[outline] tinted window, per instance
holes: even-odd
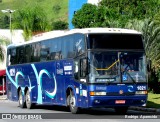
[[[16,50],[16,64],[20,64],[24,63],[25,59],[23,58],[25,58],[25,54],[24,51],[25,51],[23,46],[19,47],[17,47]]]
[[[74,57],[79,55],[83,53],[84,53],[85,49],[84,42],[84,35],[80,34],[73,34],[75,35],[71,35],[63,37],[62,48],[63,54],[63,58],[74,58]]]
[[[131,34],[91,34],[87,37],[89,37],[88,40],[89,45],[88,46],[89,49],[143,49],[143,43],[141,35]]]
[[[71,34],[73,35],[69,35],[62,37],[46,40],[36,43],[29,44],[22,46],[17,47],[14,49],[9,49],[8,55],[10,62],[8,62],[8,65],[19,64],[26,63],[43,61],[56,60],[69,58],[73,58],[83,53],[84,53],[85,49],[84,36],[83,34]]]
[[[26,45],[25,48],[25,63],[27,63],[31,62],[31,58],[32,52],[33,51],[31,45]]]
[[[51,45],[49,41],[44,41],[42,42],[41,43],[40,57],[40,61],[46,61],[50,59],[50,45]]]
[[[16,49],[14,48],[10,50],[11,52],[10,51],[11,55],[10,60],[11,65],[16,64],[17,60],[16,62]]]
[[[84,53],[85,49],[85,40],[84,42],[85,38],[84,35],[80,34],[75,34],[75,42],[74,43],[76,55],[77,56],[83,53]]]
[[[50,45],[50,60],[58,60],[62,58],[62,49],[61,44],[62,46],[61,41],[63,41],[59,38],[54,39],[50,40],[49,39]]]
[[[31,58],[31,62],[39,62],[40,60],[40,51],[41,47],[40,43],[36,43],[32,44],[32,51]]]
[[[67,36],[63,37],[63,47],[62,45],[63,56],[64,60],[66,58],[71,58],[75,56],[75,53],[73,48],[74,44],[74,36],[70,35],[71,36]]]

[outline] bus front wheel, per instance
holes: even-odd
[[[79,107],[76,107],[76,99],[73,93],[74,92],[70,92],[70,94],[67,99],[68,99],[69,104],[68,102],[70,109],[70,111],[74,114],[75,114],[79,113],[80,109]]]
[[[19,99],[18,97],[19,106],[22,108],[26,108],[26,104],[25,99],[22,93],[22,90],[20,90],[19,93]]]

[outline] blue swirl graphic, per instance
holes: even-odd
[[[24,79],[24,74],[23,73],[19,71],[19,72],[16,73],[15,79],[17,86],[18,84],[18,76],[21,75]]]
[[[38,95],[37,102],[38,104],[42,104],[42,91],[40,82],[37,70],[34,64],[31,64],[31,65],[33,69],[37,80],[38,90]]]
[[[18,89],[19,85],[18,84],[18,77],[21,76],[24,78],[24,74],[20,71],[16,73],[15,80],[16,81],[13,80],[9,73],[7,69],[6,68],[6,73],[11,83]],[[31,83],[29,78],[28,76],[30,87],[29,88],[30,92],[35,86],[31,87]],[[21,87],[22,93],[24,96],[24,91],[25,87]]]
[[[51,93],[50,93],[47,91],[45,91],[47,96],[51,98],[54,98],[56,94],[57,90],[57,85],[55,75],[53,73],[54,82],[55,84],[55,88],[53,92]]]
[[[53,92],[51,93],[49,93],[49,92],[45,90],[46,95],[51,98],[54,98],[56,94],[57,90],[56,78],[55,77],[53,73],[54,82],[55,84],[55,88]],[[45,74],[51,79],[52,78],[50,74],[49,74],[47,70],[44,69],[40,71],[39,76],[39,80],[42,87],[42,75]]]
[[[38,90],[38,95],[37,102],[38,104],[42,104],[42,75],[45,74],[51,79],[52,77],[48,72],[46,69],[42,69],[39,73],[38,75],[38,72],[34,64],[31,64],[32,67],[35,74],[37,80]],[[18,77],[21,76],[24,78],[24,74],[20,71],[16,73],[15,80],[15,81],[13,80],[9,73],[7,69],[6,68],[6,73],[11,83],[18,89],[19,85],[18,87]],[[53,98],[55,97],[57,90],[57,84],[56,79],[54,73],[53,74],[54,84],[55,88],[54,89],[52,93],[51,91],[51,93],[45,90],[45,93],[48,97]],[[31,86],[31,82],[29,77],[28,75],[29,87],[30,92],[35,86]],[[24,95],[24,91],[25,87],[21,87],[23,95]]]
[[[29,91],[30,91],[36,86],[31,86],[31,82],[29,77],[28,75],[29,87]]]
[[[18,77],[21,76],[24,78],[24,74],[20,71],[16,73],[15,80],[18,87],[19,87],[18,82]],[[24,96],[24,91],[25,87],[21,87],[22,93]]]

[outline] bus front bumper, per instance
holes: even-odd
[[[88,107],[109,107],[124,106],[145,106],[147,101],[147,96],[145,95],[142,96],[138,95],[136,96],[91,96],[89,99],[88,103]]]

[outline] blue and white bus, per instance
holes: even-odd
[[[26,107],[30,109],[35,105],[42,104],[69,106],[71,113],[78,113],[81,109],[97,107],[113,107],[117,113],[126,113],[129,106],[145,106],[147,101],[147,77],[145,53],[142,35],[141,33],[134,30],[111,28],[87,28],[85,29],[75,29],[68,31],[51,32],[31,41],[20,44],[10,45],[7,50],[7,67],[6,71],[7,93],[8,99],[15,101],[19,101],[19,106],[23,108]]]

